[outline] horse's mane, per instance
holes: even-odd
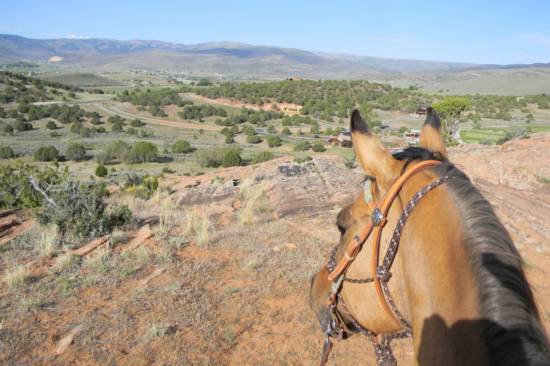
[[[471,266],[478,283],[478,292],[483,323],[484,338],[487,343],[491,364],[502,365],[550,365],[550,347],[543,327],[540,321],[539,315],[532,291],[523,271],[523,261],[509,234],[495,214],[491,205],[481,194],[464,173],[440,155],[419,147],[411,147],[394,154],[395,159],[407,161],[405,165],[414,160],[436,159],[444,162],[433,169],[438,175],[455,176],[446,184],[461,215],[464,229],[464,244],[469,255]]]

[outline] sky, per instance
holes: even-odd
[[[492,0],[426,1],[386,0],[373,1],[319,0],[315,1],[285,0],[272,1],[202,0],[198,1],[84,0],[1,0],[0,5],[0,33],[21,35],[32,38],[107,38],[125,40],[136,39],[157,40],[187,44],[215,41],[230,41],[261,45],[281,46],[316,51],[394,58],[498,64],[550,62],[550,0],[496,1]]]

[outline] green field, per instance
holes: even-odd
[[[496,144],[501,139],[505,137],[510,130],[510,128],[504,127],[497,128],[485,128],[465,130],[461,131],[460,134],[462,140],[467,143],[475,143]],[[525,128],[528,132],[532,133],[537,132],[550,132],[550,125],[524,125],[514,128]]]

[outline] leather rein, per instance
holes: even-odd
[[[421,199],[430,191],[436,187],[448,181],[452,177],[446,176],[441,176],[419,190],[412,198],[404,208],[396,226],[387,251],[381,265],[379,260],[382,231],[387,221],[386,217],[393,202],[406,182],[415,174],[425,169],[439,165],[442,161],[432,160],[427,160],[421,162],[404,172],[392,185],[381,201],[377,204],[371,202],[367,203],[372,207],[372,220],[366,224],[348,245],[340,261],[335,261],[339,246],[334,247],[326,266],[329,272],[328,280],[332,282],[331,292],[327,306],[330,310],[332,317],[331,325],[325,331],[321,361],[321,366],[325,365],[332,349],[331,337],[338,339],[343,339],[353,332],[358,332],[366,336],[374,346],[378,365],[396,365],[397,361],[393,355],[390,343],[393,339],[412,337],[412,327],[402,315],[395,304],[388,287],[388,283],[391,277],[391,268],[398,250],[398,246],[403,228],[412,210]],[[395,322],[401,326],[402,330],[390,333],[378,334],[365,328],[356,321],[344,303],[340,293],[344,281],[355,283],[374,283],[378,300],[384,310]],[[371,273],[373,277],[365,279],[352,279],[346,277],[346,272],[351,264],[362,249],[364,243],[371,234],[375,236],[372,248]],[[344,317],[352,324],[353,330],[346,324]]]

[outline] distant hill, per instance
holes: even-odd
[[[313,79],[365,79],[400,86],[415,85],[423,90],[462,94],[467,93],[511,94],[519,95],[542,93],[550,93],[550,63],[502,65],[457,63],[385,58],[309,51],[284,47],[262,46],[231,42],[212,42],[190,45],[158,41],[140,40],[123,41],[110,39],[31,39],[15,35],[0,35],[0,68],[15,69],[21,71],[32,71],[39,63],[41,72],[53,72],[55,77],[72,85],[112,85],[118,83],[111,80],[92,79],[91,74],[102,76],[131,70],[176,72],[196,77],[220,77],[225,79],[252,80],[265,80],[298,77]],[[55,76],[59,74],[71,74],[68,76]]]
[[[472,64],[395,59],[312,52],[298,49],[225,42],[214,42],[191,45],[187,45],[156,41],[135,40],[123,41],[108,39],[31,39],[15,35],[0,35],[0,62],[38,61],[43,62],[53,61],[60,65],[68,65],[99,69],[139,68],[144,69],[165,69],[173,71],[222,74],[227,74],[239,76],[253,75],[257,77],[277,77],[294,76],[332,78],[355,77],[368,73],[439,72],[458,71],[479,66]]]

